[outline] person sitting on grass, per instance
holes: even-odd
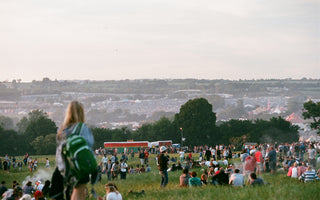
[[[197,174],[194,170],[191,174],[191,177],[188,182],[189,182],[189,187],[202,186],[201,181],[197,176],[196,178]]]
[[[34,193],[34,199],[37,200],[41,197],[44,197],[42,192],[38,190]]]
[[[146,172],[151,172],[151,166],[150,168],[149,164],[146,164]]]
[[[303,161],[299,163],[298,172],[298,177],[299,177],[307,170],[306,163]]]
[[[4,198],[3,199],[11,200],[15,200],[20,199],[23,195],[23,191],[21,187],[19,186],[15,186],[15,188],[14,188],[12,193],[9,197],[8,195],[6,199],[4,195]]]
[[[136,166],[135,172],[137,173],[140,173],[140,167],[138,163]]]
[[[212,181],[211,184],[218,185],[228,185],[229,183],[229,179],[228,174],[226,174],[223,167],[220,167],[219,171],[217,172],[220,172],[212,177]]]
[[[251,173],[250,176],[250,185],[253,186],[257,186],[264,185],[264,182],[262,178],[260,177],[256,177],[258,176],[254,173]]]
[[[240,171],[239,169],[235,169],[235,173],[231,174],[230,181],[229,179],[229,184],[236,187],[237,186],[244,186],[244,179],[243,175],[239,173]]]
[[[117,187],[114,183],[109,183],[105,185],[106,193],[106,194],[103,198],[101,197],[97,197],[97,200],[122,200],[122,196],[119,191]]]
[[[294,161],[293,166],[290,167],[287,174],[288,177],[297,178],[298,178],[298,172],[297,163],[295,162]]]
[[[201,181],[202,185],[207,185],[208,175],[204,173],[201,175]]]
[[[29,180],[23,188],[23,194],[28,194],[32,195],[36,190],[33,188],[31,180],[30,182]]]
[[[170,167],[168,171],[172,171],[172,172],[177,170],[175,163],[173,163],[171,167],[171,169]]]
[[[311,166],[308,166],[307,171],[304,172],[299,178],[300,181],[303,182],[311,182],[315,180],[318,180],[319,182],[319,178],[316,173]]]
[[[178,186],[183,187],[187,187],[189,183],[189,180],[191,177],[189,173],[189,172],[188,168],[184,168],[186,169],[183,169],[183,174],[181,174],[180,179],[180,185]]]
[[[182,166],[180,161],[178,161],[177,166],[176,165],[177,170],[183,170]]]
[[[145,173],[146,171],[144,165],[141,165],[141,168],[139,169],[140,173]]]
[[[131,164],[129,171],[129,174],[135,174],[136,173],[135,170]]]

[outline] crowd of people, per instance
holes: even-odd
[[[51,184],[50,180],[46,180],[43,185],[40,180],[36,180],[34,184],[30,181],[29,182],[28,180],[26,184],[21,186],[17,181],[13,181],[12,186],[12,187],[7,188],[6,183],[5,181],[2,181],[0,187],[0,194],[3,200],[44,200],[49,197],[50,186]]]
[[[198,146],[186,149],[162,146],[151,152],[159,153],[156,157],[156,162],[161,178],[160,187],[165,188],[169,181],[169,173],[173,172],[177,170],[183,170],[180,179],[180,186],[197,187],[210,184],[213,185],[225,185],[242,186],[249,185],[253,186],[266,184],[261,177],[261,173],[269,173],[274,174],[280,170],[286,173],[290,178],[297,178],[302,182],[308,182],[319,180],[320,170],[317,170],[317,163],[320,163],[319,150],[320,152],[320,143],[313,143],[299,142],[301,143],[283,144],[276,144],[244,145],[241,153],[237,152],[234,145]],[[6,199],[43,199],[49,195],[54,195],[56,199],[64,199],[64,181],[68,176],[70,164],[63,153],[63,149],[67,139],[76,131],[79,124],[80,129],[78,134],[85,140],[91,154],[94,140],[91,130],[85,124],[85,119],[83,105],[77,101],[72,101],[67,108],[64,121],[57,134],[56,165],[51,181],[46,181],[43,186],[40,180],[33,184],[30,180],[22,187],[17,183],[13,184],[12,188],[7,189],[4,180],[0,187],[1,195]],[[108,181],[116,181],[120,173],[120,180],[125,180],[128,173],[131,174],[150,172],[149,159],[150,153],[147,147],[139,149],[138,156],[140,162],[135,169],[132,165],[128,166],[129,154],[133,160],[135,155],[133,151],[129,152],[125,150],[121,155],[120,160],[118,160],[117,151],[111,152],[101,148],[95,152],[98,157],[102,157],[99,163],[98,168],[102,175],[107,175]],[[0,168],[9,172],[11,164],[14,167],[22,165],[29,166],[30,172],[36,171],[38,166],[38,161],[36,157],[33,161],[29,155],[24,156],[23,160],[11,158],[6,155],[3,162],[1,161]],[[93,174],[88,173],[76,181],[72,189],[72,193],[68,199],[77,200],[85,199],[88,194],[87,186]],[[97,199],[123,199],[115,183],[109,183],[105,185],[106,193],[105,197],[98,197]],[[202,173],[199,179],[195,168],[201,168]],[[170,153],[178,153],[180,158],[170,157]],[[240,163],[233,162],[233,158],[240,158]],[[51,167],[47,158],[45,167]],[[198,156],[193,157],[194,154],[198,154]]]
[[[101,158],[100,162],[99,163],[99,171],[101,175],[101,176],[106,175],[108,181],[112,180],[117,180],[120,174],[120,179],[126,179],[128,173],[129,174],[138,174],[142,173],[151,172],[151,168],[148,163],[148,159],[149,153],[147,149],[139,151],[140,163],[142,164],[138,164],[134,167],[133,165],[128,166],[128,155],[123,152],[122,151],[121,156],[118,157],[116,153],[112,153],[111,155],[104,154]],[[143,157],[143,160],[141,157],[141,153],[148,155]],[[98,156],[98,161],[99,159],[99,154]]]
[[[23,167],[27,167],[31,173],[37,170],[38,166],[38,162],[39,162],[37,158],[33,159],[29,154],[24,155],[23,158],[18,157],[17,159],[15,156],[9,156],[6,154],[2,159],[0,156],[0,170],[3,170],[7,172],[10,172],[10,170],[15,170],[22,171]],[[46,162],[45,166],[46,168],[50,168],[50,163],[48,158],[46,158]]]
[[[205,146],[198,148],[196,152],[177,150],[178,157],[170,155],[171,148],[163,146],[159,148],[159,155],[155,158],[161,178],[161,187],[166,187],[169,181],[170,173],[181,169],[180,183],[180,187],[200,187],[206,185],[231,185],[235,187],[252,185],[253,186],[266,184],[260,175],[263,173],[275,173],[282,171],[287,177],[294,178],[302,182],[307,182],[319,180],[320,174],[320,169],[317,170],[317,163],[320,163],[319,151],[320,147],[319,143],[303,143],[283,144],[265,144],[248,146],[244,146],[241,152],[237,151],[231,146],[225,147],[221,145],[214,147]],[[148,149],[141,149],[136,153],[140,163],[135,166],[127,164],[131,161],[126,153],[98,156],[100,172],[103,177],[106,174],[108,181],[112,181],[126,179],[128,174],[134,174],[150,172],[149,159],[149,153]],[[40,199],[48,197],[48,188],[50,188],[50,182],[48,179],[43,186],[40,181],[35,182],[33,186],[30,181],[22,187],[16,182],[11,189],[6,189],[6,183],[2,182],[0,189],[1,195],[6,199],[17,196],[23,199],[30,199],[28,198]],[[116,196],[120,199],[122,197],[114,183],[109,182],[106,186],[106,192]],[[233,158],[239,158],[239,163],[235,162]],[[46,159],[46,168],[49,164],[48,159]],[[195,157],[195,152],[200,156]],[[148,155],[143,157],[142,153]],[[198,174],[199,170],[198,167],[202,173]],[[98,198],[103,200],[103,197]]]
[[[204,147],[196,148],[196,150],[200,149],[198,161],[200,165],[208,168],[209,172],[201,176],[208,179],[201,182],[222,185],[231,184],[235,186],[252,185],[263,185],[264,183],[260,176],[262,172],[274,174],[278,171],[286,172],[288,177],[296,178],[303,182],[319,180],[320,176],[320,169],[317,170],[317,163],[320,163],[320,158],[319,154],[320,150],[320,143],[315,143],[299,142],[301,143],[283,144],[267,144],[244,146],[241,154],[232,153],[232,148],[221,145],[217,145],[215,148],[211,147]],[[242,164],[236,167],[229,163],[229,158],[236,158],[240,157]],[[183,177],[187,177],[184,171],[180,178],[180,185],[185,185],[186,181],[182,181]],[[246,179],[248,183],[244,183]],[[185,165],[189,168],[191,166]]]

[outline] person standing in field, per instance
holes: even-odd
[[[269,167],[271,171],[271,174],[275,174],[276,172],[277,158],[277,154],[274,147],[272,146],[270,146],[270,152],[268,153],[269,163]]]
[[[69,103],[67,108],[63,124],[58,131],[56,141],[57,145],[56,154],[56,169],[53,175],[52,180],[52,185],[51,190],[53,194],[59,194],[59,192],[62,192],[62,197],[60,196],[54,199],[63,199],[63,176],[66,170],[66,164],[64,159],[62,155],[62,148],[68,136],[72,134],[73,130],[77,127],[78,123],[83,123],[82,127],[79,134],[85,139],[91,151],[94,143],[94,139],[91,130],[86,126],[85,121],[85,117],[83,105],[77,101],[73,101]],[[89,180],[89,175],[82,179],[77,182],[72,191],[71,200],[84,200],[86,197],[86,187]]]
[[[314,150],[314,145],[312,144],[309,145],[308,154],[308,164],[314,168],[316,168],[316,155],[317,153],[315,149]]]
[[[145,158],[145,154],[143,150],[141,149],[139,154],[140,164],[143,165],[144,165]]]
[[[165,187],[167,185],[168,181],[168,174],[167,169],[168,171],[168,165],[169,159],[167,155],[167,148],[165,146],[161,146],[160,149],[160,154],[158,156],[158,167],[161,177],[161,187]]]
[[[131,149],[131,160],[135,159],[134,158],[134,151],[135,150]]]
[[[121,159],[120,162],[120,179],[126,179],[127,170],[128,166],[126,162],[126,161]]]
[[[148,164],[148,161],[149,153],[147,149],[145,149],[144,154],[145,154],[144,161],[145,164]]]
[[[109,159],[108,158],[105,153],[103,157],[101,160],[101,161],[103,164],[103,171],[107,168],[107,164]]]
[[[246,177],[248,177],[249,179],[250,174],[254,172],[255,171],[256,163],[255,153],[252,149],[250,152],[250,154],[245,160],[245,166],[244,170]]]
[[[260,146],[257,151],[256,150],[254,157],[255,155],[256,163],[256,173],[257,175],[261,175],[261,173],[263,170],[263,164],[264,162]]]
[[[48,158],[46,158],[46,163],[45,167],[48,168],[50,168],[50,162]]]

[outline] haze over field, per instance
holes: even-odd
[[[225,1],[215,0],[121,0],[64,1],[38,0],[23,1],[11,0],[2,0],[0,4],[0,64],[1,70],[0,81],[18,79],[24,81],[41,80],[43,76],[52,79],[82,79],[101,80],[171,78],[224,79],[293,78],[320,78],[320,2],[316,0],[258,0],[229,0]]]

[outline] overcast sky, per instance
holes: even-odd
[[[83,79],[100,80],[141,79],[161,79],[184,78],[207,79],[223,79],[298,78],[320,78],[320,0],[314,0],[75,0],[0,0],[0,81],[18,79],[25,81],[40,80],[44,77],[61,80]]]

